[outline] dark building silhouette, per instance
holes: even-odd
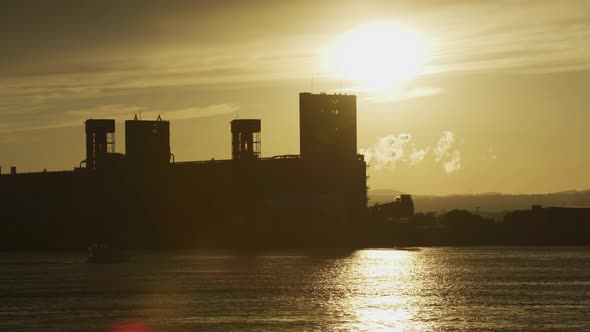
[[[231,121],[232,145],[232,160],[246,160],[259,158],[261,153],[261,120],[257,119],[238,119]]]
[[[393,202],[381,204],[376,204],[369,209],[371,217],[378,220],[385,221],[399,221],[402,219],[408,219],[414,215],[414,204],[411,195],[403,194],[396,198]]]
[[[357,156],[356,98],[354,95],[331,94],[314,94],[305,92],[299,94],[300,108],[300,152],[303,159],[322,161],[333,161],[354,160]]]
[[[159,117],[156,121],[134,119],[125,121],[125,141],[126,153],[125,157],[133,166],[142,168],[164,166],[168,164],[171,158],[170,141],[170,125],[168,121],[164,121]]]
[[[525,244],[580,245],[586,245],[590,243],[590,239],[588,235],[590,231],[590,207],[543,207],[540,205],[535,205],[529,210],[519,210],[508,213],[504,216],[504,222],[502,225],[504,229],[504,235],[510,243]]]
[[[72,171],[31,173],[0,176],[0,207],[12,227],[4,235],[4,246],[29,247],[86,247],[91,241],[103,239],[131,246],[229,246],[241,244],[283,246],[349,246],[357,241],[367,210],[366,164],[362,155],[356,154],[356,96],[301,93],[300,97],[301,141],[301,155],[282,155],[264,158],[260,154],[261,121],[256,119],[239,119],[231,122],[232,159],[185,162],[175,162],[170,153],[170,125],[168,121],[129,120],[125,122],[126,155],[115,153],[114,135],[115,127],[114,119],[88,120],[86,124],[86,167]]]
[[[575,206],[553,207],[543,207],[540,205],[533,205],[530,210],[518,210],[506,214],[504,218],[504,223],[535,222],[540,223],[544,222],[565,224],[573,222],[577,222],[590,223],[590,207],[584,206],[579,207]]]
[[[85,161],[87,169],[94,171],[102,167],[109,157],[108,155],[115,152],[115,120],[109,119],[90,119],[85,122],[86,136],[86,159]]]

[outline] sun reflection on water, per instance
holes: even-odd
[[[30,263],[6,265],[0,274],[0,282],[14,287],[3,299],[12,310],[0,316],[0,330],[14,330],[15,322],[33,327],[28,329],[78,330],[123,331],[354,331],[541,331],[590,330],[584,287],[588,286],[590,254],[587,248],[423,248],[419,250],[323,250],[276,253],[252,253],[242,254],[197,252],[188,254],[136,254],[133,263],[108,267],[64,264],[62,255],[55,255],[39,269],[38,262],[46,257],[8,258]],[[31,278],[20,278],[28,273]]]
[[[422,330],[426,328],[422,322],[419,327],[414,325],[418,323],[413,320],[417,307],[415,294],[420,291],[420,284],[412,278],[413,272],[419,269],[417,256],[419,253],[413,251],[393,250],[364,250],[358,252],[354,255],[348,277],[350,282],[354,285],[361,285],[362,289],[354,290],[347,302],[348,310],[355,318],[350,327],[353,330],[388,331]]]

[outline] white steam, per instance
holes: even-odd
[[[416,150],[410,154],[409,159],[409,161],[411,165],[415,165],[418,164],[424,160],[430,149],[429,148],[425,148],[427,149]]]
[[[455,140],[455,136],[454,133],[447,131],[443,132],[443,136],[439,139],[434,148],[434,153],[436,157],[437,162],[444,158],[449,156],[449,151],[450,151]]]
[[[445,131],[434,147],[434,154],[437,162],[443,162],[443,168],[447,174],[455,172],[459,170],[461,166],[461,154],[458,149],[454,149],[455,139],[455,134],[449,131]]]
[[[406,163],[412,166],[418,165],[427,158],[431,150],[434,157],[434,163],[442,163],[443,170],[448,174],[453,173],[459,170],[461,166],[461,152],[455,146],[455,134],[449,131],[445,131],[440,139],[435,143],[433,149],[429,146],[419,149],[412,143],[412,135],[405,133],[398,135],[390,135],[379,138],[376,144],[366,149],[361,149],[360,152],[365,155],[365,160],[377,169],[390,168],[395,168],[398,163]]]
[[[398,136],[390,135],[380,138],[375,145],[367,149],[361,149],[360,152],[365,155],[365,159],[369,163],[374,160],[374,167],[378,169],[388,167],[394,168],[397,162],[404,158],[404,149],[411,139],[411,135],[403,133]]]
[[[443,167],[446,173],[449,174],[455,172],[459,170],[461,166],[460,161],[461,163],[461,154],[459,150],[454,150],[451,154],[449,160],[443,163]]]

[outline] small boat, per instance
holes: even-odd
[[[96,244],[89,246],[88,251],[87,263],[109,264],[110,263],[123,263],[128,262],[129,258],[123,253],[115,250],[107,244]]]
[[[408,251],[419,251],[422,249],[415,247],[394,247],[395,250]]]

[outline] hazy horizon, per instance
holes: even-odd
[[[84,159],[84,120],[90,118],[113,118],[117,120],[117,152],[124,152],[124,121],[140,111],[144,119],[161,116],[171,121],[171,147],[177,161],[231,158],[229,121],[236,117],[262,119],[262,157],[299,153],[298,92],[355,93],[358,97],[358,148],[370,161],[368,186],[378,189],[393,189],[409,193],[439,195],[494,192],[528,194],[590,189],[590,156],[587,151],[590,96],[586,91],[590,81],[590,1],[432,1],[399,3],[387,1],[357,1],[280,3],[272,1],[145,1],[138,4],[131,2],[17,1],[6,3],[0,15],[0,39],[3,51],[0,55],[0,115],[0,164],[5,174],[10,166],[17,166],[18,172],[73,169]]]

